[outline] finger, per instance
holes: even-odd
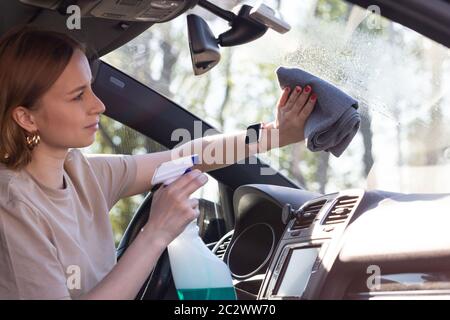
[[[281,108],[284,107],[288,99],[290,91],[290,89],[291,88],[288,87],[284,88],[281,96],[278,102],[277,107],[277,108]]]
[[[192,181],[202,174],[202,172],[198,169],[196,169],[184,174],[177,179],[168,186],[168,188],[175,189],[182,189],[186,186],[190,184],[191,182]]]
[[[195,218],[198,218],[200,214],[200,211],[198,207],[197,206],[194,210],[195,214]]]
[[[189,204],[189,206],[193,209],[195,209],[199,207],[199,200],[195,198],[192,198],[188,200]]]
[[[312,89],[311,86],[307,85],[299,96],[295,102],[293,110],[294,110],[297,115],[304,107],[309,98],[311,93],[312,93]]]
[[[289,97],[284,108],[282,109],[286,112],[290,111],[294,105],[294,104],[298,97],[302,92],[302,88],[300,86],[296,86],[295,88]]]
[[[313,93],[308,100],[303,109],[299,112],[299,116],[302,121],[306,121],[306,120],[309,116],[313,110],[315,105],[317,101],[317,97],[315,93]]]
[[[208,180],[208,178],[205,174],[201,173],[201,174],[192,179],[186,184],[181,187],[183,188],[177,188],[176,192],[183,196],[187,197],[200,188],[204,185],[205,185]]]
[[[198,208],[196,209],[192,209],[186,212],[188,220],[188,222],[191,222],[199,217],[200,213],[200,212]]]
[[[187,210],[184,212],[186,215],[188,219],[188,221],[193,221],[191,220],[197,219],[200,214],[200,211],[198,207],[194,208],[192,208]]]

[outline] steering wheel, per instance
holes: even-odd
[[[167,249],[166,248],[158,260],[153,271],[149,269],[149,276],[144,283],[135,299],[138,300],[159,300],[164,299],[170,286],[173,282],[170,266],[169,258]],[[117,259],[118,261],[129,246],[136,237],[148,220],[153,196],[153,192],[149,192],[142,203],[137,210],[125,232],[116,251]]]

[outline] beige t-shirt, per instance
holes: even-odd
[[[135,181],[137,167],[135,159],[129,155],[86,155],[77,149],[70,149],[64,164],[65,189],[51,189],[39,183],[25,170],[13,171],[0,164],[0,299],[54,299],[75,298],[91,290],[112,268],[116,262],[115,249],[112,230],[108,213],[113,206],[129,189]]]

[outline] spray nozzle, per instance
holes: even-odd
[[[151,183],[154,187],[161,184],[168,185],[184,174],[190,171],[194,165],[199,164],[199,159],[197,154],[165,162],[158,166],[153,176]]]

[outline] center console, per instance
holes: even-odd
[[[340,250],[340,239],[347,224],[356,209],[364,194],[364,190],[346,190],[345,192],[329,194],[309,201],[295,211],[286,222],[286,228],[276,249],[258,295],[258,299],[307,299],[314,298],[319,291],[323,284],[328,270],[330,270]]]
[[[450,298],[450,240],[448,236],[450,194],[438,193],[409,194],[378,190],[351,189],[324,195],[316,194],[303,190],[267,185],[245,185],[236,190],[234,197],[234,206],[237,218],[233,236],[224,256],[236,282],[235,287],[245,293],[239,298],[246,299],[364,299],[422,297]]]

